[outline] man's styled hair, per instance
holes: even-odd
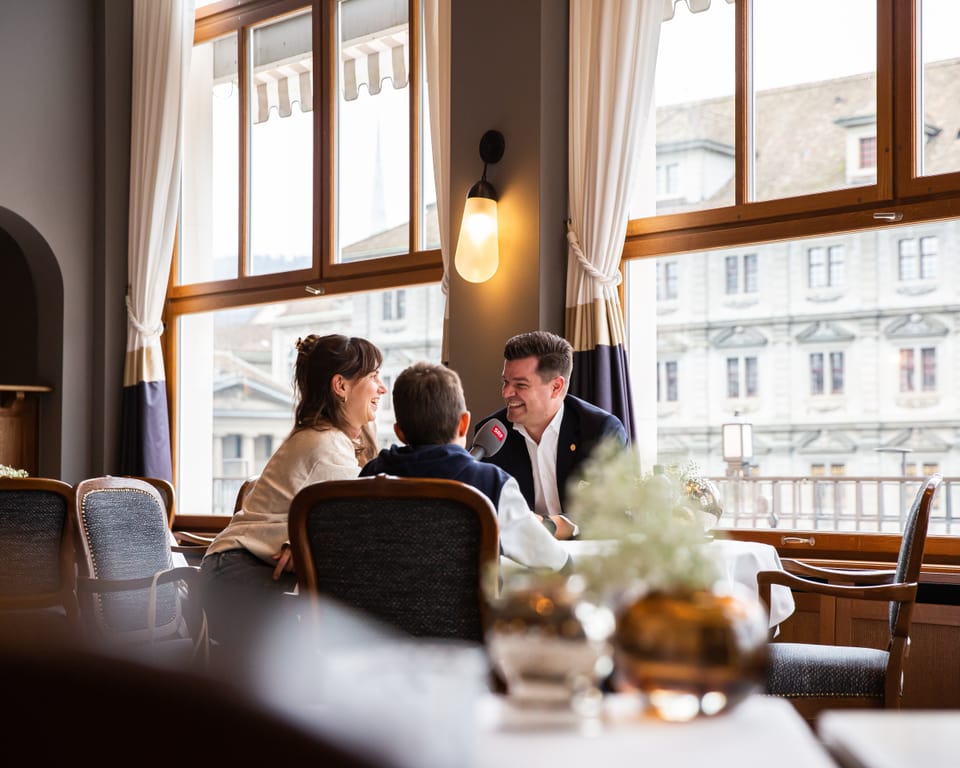
[[[568,386],[573,366],[573,347],[567,340],[555,334],[544,331],[534,331],[513,336],[506,342],[504,350],[504,359],[508,361],[516,360],[533,356],[538,359],[537,372],[544,383],[555,376],[563,376]]]
[[[466,410],[461,380],[456,372],[444,366],[425,362],[418,362],[411,365],[399,374],[393,385],[392,397],[396,421],[408,445],[448,444],[456,437],[460,417]]]

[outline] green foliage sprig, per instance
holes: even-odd
[[[675,592],[709,588],[717,576],[715,563],[706,550],[707,539],[701,518],[693,513],[689,500],[688,485],[699,474],[696,465],[664,467],[662,472],[643,472],[638,452],[611,440],[597,447],[568,491],[568,509],[581,528],[581,538],[603,540],[603,553],[577,559],[576,566],[594,592]]]

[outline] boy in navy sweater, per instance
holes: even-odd
[[[465,448],[470,415],[466,408],[461,382],[456,372],[444,366],[421,362],[408,366],[396,379],[392,394],[396,423],[393,430],[404,445],[383,450],[361,470],[361,477],[383,473],[405,477],[435,478],[456,480],[477,488],[489,498],[497,512],[503,554],[521,564],[533,568],[561,570],[569,563],[566,551],[541,523],[540,518],[530,510],[515,479],[497,466],[476,461]]]

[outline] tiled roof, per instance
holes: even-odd
[[[756,146],[756,199],[767,200],[847,187],[846,139],[849,126],[863,121],[876,122],[875,76],[870,73],[773,89],[757,93],[755,116]],[[927,142],[925,152],[925,172],[929,174],[960,170],[960,104],[956,84],[960,79],[960,58],[928,64],[925,71],[925,123],[929,129],[940,129]],[[664,106],[657,109],[657,128],[658,154],[678,145],[713,143],[734,147],[734,99],[730,96],[696,102]],[[734,182],[732,178],[709,199],[687,206],[669,205],[669,211],[731,205],[734,199]],[[669,212],[662,204],[658,212]]]

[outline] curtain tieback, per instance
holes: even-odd
[[[577,235],[573,229],[571,220],[567,219],[567,233],[566,238],[582,269],[595,280],[602,285],[614,287],[619,285],[622,280],[622,276],[618,269],[613,276],[607,276],[596,268],[585,256],[580,245]]]
[[[162,334],[164,327],[162,321],[152,328],[150,328],[140,322],[135,316],[131,300],[128,293],[125,300],[127,310],[128,320],[138,333],[146,339],[158,337]]]

